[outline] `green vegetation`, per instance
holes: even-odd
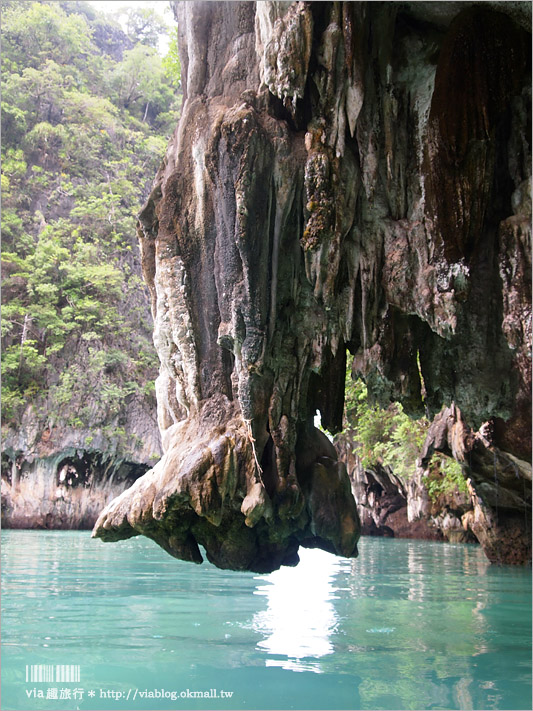
[[[430,463],[429,474],[425,480],[425,484],[431,499],[435,501],[442,495],[450,494],[457,490],[464,494],[468,494],[468,489],[461,465],[458,461],[449,457],[437,453],[434,454]]]
[[[179,88],[181,84],[181,64],[178,51],[178,43],[177,28],[175,28],[171,36],[167,53],[163,60],[163,64],[167,78],[175,88]]]
[[[127,35],[115,20],[101,14],[84,2],[24,2],[13,0],[2,3],[2,275],[3,279],[2,358],[3,422],[12,426],[30,404],[46,422],[80,426],[109,421],[133,395],[154,400],[153,382],[157,371],[157,360],[151,340],[151,325],[146,292],[141,279],[135,217],[147,195],[179,113],[179,62],[174,48],[162,59],[155,48],[159,34],[166,29],[153,11],[127,9]]]
[[[366,385],[362,380],[351,380],[351,358],[349,358],[346,376],[345,395],[345,430],[349,430],[354,436],[354,451],[365,468],[371,468],[378,465],[390,467],[396,476],[406,482],[411,478],[415,471],[430,423],[426,418],[412,419],[404,412],[400,403],[393,403],[386,409],[369,403]],[[430,462],[428,476],[423,479],[431,500],[436,501],[440,495],[450,494],[456,489],[467,494],[467,488],[461,465],[455,460],[440,453],[435,453]]]

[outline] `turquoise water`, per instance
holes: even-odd
[[[154,709],[531,709],[531,570],[490,566],[479,547],[388,539],[362,539],[358,560],[339,559],[318,550],[301,550],[301,565],[266,575],[221,571],[208,564],[197,566],[172,559],[150,541],[141,537],[111,545],[90,539],[88,532],[3,531],[2,536],[2,710],[13,709]],[[80,665],[80,682],[26,682],[26,665]],[[203,692],[213,695],[202,699],[190,692]],[[221,692],[234,692],[230,698],[221,698]]]

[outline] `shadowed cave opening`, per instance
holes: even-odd
[[[98,486],[115,482],[125,482],[128,487],[149,469],[148,465],[129,462],[106,457],[106,455],[98,452],[84,452],[75,456],[66,457],[59,462],[56,469],[56,485],[69,488]]]

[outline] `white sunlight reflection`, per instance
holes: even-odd
[[[267,660],[267,666],[280,666],[287,669],[320,671],[320,666],[311,660],[306,663],[301,662],[302,657],[316,659],[332,653],[334,649],[330,638],[336,627],[338,619],[332,603],[334,596],[333,576],[338,572],[340,562],[332,555],[317,549],[312,550],[300,549],[300,563],[294,568],[283,567],[263,578],[258,579],[265,583],[258,587],[254,594],[264,595],[268,602],[268,609],[255,614],[252,623],[253,628],[266,636],[257,645],[273,655],[286,656],[286,660]]]

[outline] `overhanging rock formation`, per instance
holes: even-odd
[[[493,417],[501,446],[524,458],[530,448],[529,423],[530,262],[529,3],[484,3],[176,2],[184,85],[183,114],[139,224],[144,273],[151,292],[161,372],[157,382],[159,421],[165,454],[157,466],[103,510],[94,534],[109,541],[143,533],[179,558],[201,562],[200,544],[216,566],[265,571],[296,562],[298,545],[317,546],[345,556],[355,555],[359,524],[346,472],[329,441],[312,424],[317,408],[330,431],[341,428],[347,347],[376,400],[399,399],[409,412],[436,411],[453,399],[474,425]],[[422,403],[420,368],[426,395]]]

